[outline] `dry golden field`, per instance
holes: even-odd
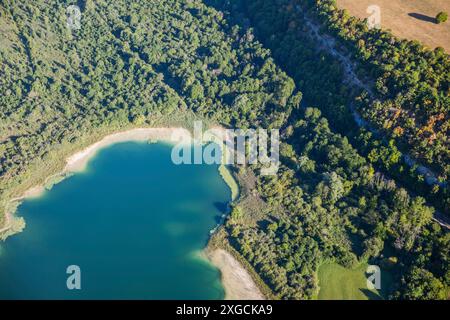
[[[383,29],[390,29],[397,37],[413,40],[418,40],[428,47],[434,48],[438,46],[442,47],[448,52],[450,52],[450,20],[442,24],[436,24],[434,21],[435,15],[441,11],[447,11],[450,15],[450,0],[337,0],[339,7],[347,9],[353,15],[362,18],[367,18],[370,14],[366,12],[369,5],[378,5],[381,10],[381,25]]]

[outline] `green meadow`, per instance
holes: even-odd
[[[381,277],[381,284],[382,288],[381,292],[367,289],[366,271],[368,264],[364,262],[353,269],[346,268],[336,263],[325,263],[320,266],[318,271],[319,285],[319,291],[316,299],[323,300],[370,300],[383,299],[384,292],[388,289],[390,281],[390,275],[382,270]]]

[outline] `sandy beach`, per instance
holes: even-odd
[[[222,281],[225,291],[225,300],[265,300],[264,296],[256,285],[248,272],[233,256],[223,249],[216,249],[207,253],[208,259],[221,271],[222,277]]]
[[[176,136],[185,139],[191,139],[191,134],[187,129],[181,128],[137,128],[109,135],[105,137],[101,140],[78,152],[66,159],[67,164],[63,172],[73,172],[82,171],[86,166],[90,159],[101,149],[117,143],[129,141],[164,141],[173,142],[172,137]]]

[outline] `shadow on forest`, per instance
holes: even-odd
[[[378,294],[374,292],[367,289],[360,289],[361,292],[370,300],[383,300],[383,298]]]
[[[421,20],[423,21],[432,23],[437,24],[437,22],[436,18],[428,16],[423,14],[417,13],[409,13],[408,15],[416,19]]]

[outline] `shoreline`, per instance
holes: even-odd
[[[187,129],[181,128],[170,127],[168,128],[142,128],[132,129],[107,135],[101,140],[66,158],[66,165],[62,173],[73,173],[83,171],[86,167],[90,159],[92,158],[102,149],[121,142],[134,141],[142,142],[149,141],[155,141],[159,142],[162,141],[175,143],[174,139],[171,138],[175,136],[184,140],[188,141],[192,139],[191,134]]]
[[[220,270],[221,276],[221,282],[225,292],[225,300],[267,300],[261,292],[261,291],[255,283],[249,273],[242,264],[233,257],[230,253],[225,250],[220,248],[218,248],[211,250],[206,250],[206,256],[213,265]]]
[[[8,200],[6,210],[4,213],[5,220],[3,225],[0,229],[0,239],[4,240],[11,235],[21,231],[22,227],[17,230],[12,230],[18,218],[14,216],[17,206],[23,200],[29,198],[36,198],[41,196],[45,191],[50,179],[57,177],[64,179],[66,175],[78,172],[82,172],[86,167],[89,161],[102,149],[121,142],[134,141],[143,142],[147,141],[168,142],[175,143],[178,141],[190,141],[192,136],[189,130],[179,127],[162,127],[158,128],[138,128],[121,131],[107,135],[98,141],[65,158],[65,166],[61,171],[47,177],[43,183],[32,187],[26,190],[23,194]],[[14,210],[9,210],[9,206],[16,204]],[[174,136],[178,139],[173,139]]]
[[[158,128],[138,128],[121,131],[107,135],[96,142],[65,158],[65,165],[62,171],[56,173],[46,178],[43,184],[34,186],[27,190],[21,195],[13,198],[8,201],[8,205],[5,212],[5,221],[4,225],[0,230],[0,239],[4,240],[11,235],[20,232],[23,228],[25,224],[19,224],[19,228],[15,229],[16,222],[24,219],[15,217],[14,213],[18,205],[23,200],[27,198],[34,198],[42,196],[51,179],[56,177],[60,178],[58,182],[64,179],[72,173],[81,172],[85,170],[89,162],[100,150],[115,144],[130,141],[147,142],[167,142],[172,143],[192,141],[193,137],[190,131],[184,128],[178,127]],[[205,249],[204,252],[208,260],[221,271],[221,281],[226,293],[225,299],[230,300],[264,300],[265,298],[244,266],[229,253],[223,249],[216,249],[212,250]],[[219,173],[232,192],[232,202],[239,194],[237,183],[228,171],[230,178],[232,178],[236,186],[230,185],[230,181],[224,177],[219,164]],[[220,133],[223,128],[217,127],[212,128]],[[8,210],[10,205],[14,205],[14,210]],[[238,190],[233,191],[234,186]]]
[[[6,211],[4,212],[5,220],[0,230],[0,239],[6,239],[5,234],[13,227],[16,220],[14,215],[15,209],[9,211],[8,207],[27,198],[33,198],[40,197],[45,191],[49,183],[50,179],[56,177],[64,179],[67,175],[85,170],[90,159],[92,158],[102,149],[121,142],[134,141],[142,142],[149,141],[176,143],[181,143],[192,142],[195,138],[188,129],[180,127],[161,127],[147,128],[135,128],[117,132],[106,135],[98,141],[65,158],[65,166],[61,171],[47,177],[43,183],[32,187],[28,189],[21,195],[13,198],[7,201]],[[212,131],[217,138],[228,139],[224,128],[219,126],[213,126],[207,129]],[[226,179],[222,176],[228,186],[232,192],[232,197],[231,201],[234,201],[233,196],[237,196],[239,193],[233,195],[235,189],[239,190]],[[20,227],[16,232],[14,231],[8,236],[17,232],[22,231]],[[220,166],[219,167],[219,173],[222,173]]]

